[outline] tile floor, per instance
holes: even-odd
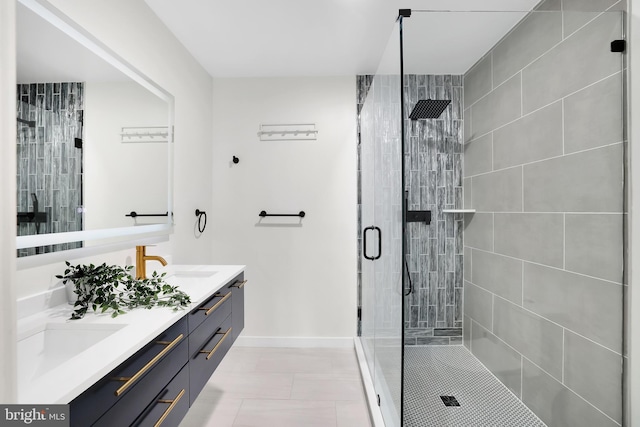
[[[357,360],[354,349],[321,349],[232,347],[191,408],[180,427],[226,427],[251,426],[280,427],[371,427]]]
[[[544,423],[512,393],[464,346],[405,346],[405,385],[404,427],[480,426],[521,427],[545,427]],[[445,406],[441,396],[454,396],[461,406]]]

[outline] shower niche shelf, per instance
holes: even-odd
[[[453,214],[462,213],[462,214],[467,213],[474,213],[477,211],[474,209],[444,209],[443,208],[442,213],[449,213]]]

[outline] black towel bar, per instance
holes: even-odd
[[[295,214],[269,214],[265,211],[264,210],[259,213],[260,218],[261,217],[275,216],[286,217],[297,217],[304,218],[306,214],[304,211],[300,211],[299,213]]]
[[[167,212],[163,214],[138,214],[137,212],[133,211],[129,212],[131,213],[125,215],[126,217],[130,217],[134,218],[139,217],[164,217],[168,216],[168,212]]]

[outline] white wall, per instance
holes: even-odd
[[[168,104],[135,82],[86,82],[84,92],[84,140],[83,144],[84,156],[83,182],[84,204],[86,208],[84,227],[90,229],[133,226],[135,220],[124,215],[132,211],[142,214],[163,213],[167,211],[167,198],[168,184],[167,171],[168,143],[122,142],[120,134],[122,127],[142,127],[167,126]],[[135,223],[143,224],[165,222],[163,217],[136,218]]]
[[[208,211],[212,209],[211,147],[212,79],[184,48],[142,0],[49,0],[52,4],[156,83],[164,88],[175,97],[175,124],[174,231],[169,242],[152,249],[148,252],[169,257],[175,263],[212,263],[211,235],[206,233],[199,239],[194,229],[196,208]],[[57,284],[53,276],[64,269],[61,261],[35,268],[19,270],[16,279],[16,296],[21,297],[45,290]],[[107,262],[123,264],[130,264],[135,249],[132,244],[130,249],[82,259],[82,262]],[[137,182],[139,188],[149,188],[147,183]],[[11,182],[5,185],[11,186],[10,192],[15,192],[15,184]],[[11,62],[3,62],[3,68],[11,68]],[[13,157],[10,166],[15,167]]]
[[[16,123],[15,97],[8,95],[16,92],[15,56],[15,1],[11,0],[0,1],[0,81],[0,93],[3,94],[0,105],[0,200],[5,209],[0,209],[0,292],[2,296],[0,300],[0,402],[5,403],[16,402],[16,311],[14,279],[16,250],[15,245],[16,224],[15,220],[16,210],[7,207],[16,206],[16,163],[15,159]]]
[[[356,332],[356,114],[355,76],[317,78],[214,79],[214,131],[213,158],[214,208],[209,217],[208,231],[213,235],[215,263],[246,263],[246,326],[242,335],[245,342],[260,342],[249,337],[304,337],[308,338],[353,337]],[[259,124],[278,124],[315,123],[319,132],[317,141],[258,141]],[[259,223],[258,213],[263,210],[275,213],[296,213],[303,209],[307,215],[301,222],[298,218],[266,218]],[[238,164],[230,163],[234,155],[241,159]]]

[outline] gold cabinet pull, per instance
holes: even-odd
[[[167,403],[171,405],[166,409],[162,415],[154,425],[154,427],[158,427],[161,425],[171,412],[185,393],[185,389],[182,389],[178,395],[172,400],[167,400],[161,399],[156,402],[161,403]]]
[[[232,327],[228,327],[230,328],[225,332],[216,332],[215,335],[224,334],[222,338],[218,342],[211,351],[206,350],[202,350],[198,352],[200,353],[206,353],[207,355],[206,359],[209,360],[217,350],[224,340],[225,340],[232,330]]]
[[[223,298],[211,307],[207,308],[203,307],[197,309],[200,310],[206,310],[205,315],[208,315],[216,309],[225,301],[230,297],[231,297],[231,293],[227,293]]]
[[[244,280],[242,281],[238,281],[231,286],[231,287],[242,288],[243,288],[245,284],[246,284],[248,280]]]
[[[111,379],[118,381],[126,381],[123,385],[115,391],[115,396],[120,396],[143,375],[149,370],[166,354],[181,341],[184,336],[185,335],[181,334],[171,342],[163,341],[156,341],[156,344],[168,345],[154,357],[137,372],[133,376],[129,377],[117,377]]]

